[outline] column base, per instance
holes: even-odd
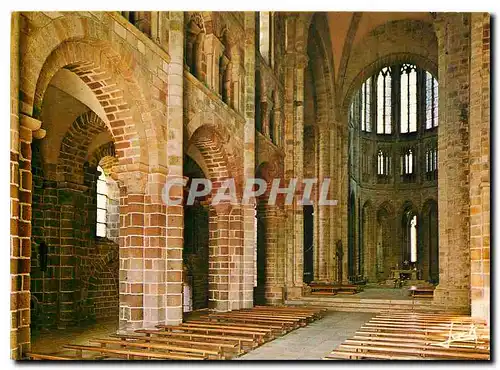
[[[284,301],[284,287],[280,286],[267,286],[265,290],[265,301],[267,305],[283,305]]]
[[[303,290],[302,286],[289,286],[291,287],[286,287],[286,299],[292,299],[301,298],[303,295]]]
[[[439,306],[444,309],[449,309],[450,311],[457,312],[465,314],[470,314],[470,293],[469,289],[452,287],[439,284],[434,291],[433,304]]]

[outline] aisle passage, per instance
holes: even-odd
[[[335,348],[346,339],[352,336],[363,324],[371,319],[374,314],[370,313],[346,312],[327,312],[323,318],[310,324],[306,327],[297,329],[286,335],[275,339],[236,359],[237,360],[319,360],[331,352],[332,348]]]

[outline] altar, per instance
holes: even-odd
[[[400,280],[403,277],[409,277],[411,281],[412,280],[418,280],[418,270],[414,269],[391,269],[391,278]]]

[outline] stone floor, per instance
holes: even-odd
[[[299,328],[284,336],[267,343],[248,353],[235,360],[319,360],[329,353],[346,339],[352,336],[359,328],[363,324],[369,320],[375,314],[369,313],[345,312],[329,312],[320,320],[314,322],[303,328]]]
[[[237,360],[319,360],[330,352],[346,339],[352,336],[359,327],[375,314],[369,313],[347,312],[328,312],[325,317],[310,324],[306,327],[298,329],[263,345],[256,349],[236,359]],[[83,327],[62,330],[53,330],[48,332],[34,333],[32,340],[32,352],[66,355],[74,355],[74,351],[61,348],[66,344],[89,344],[88,339],[99,337],[103,338],[117,331],[118,324],[117,320],[110,320]]]
[[[62,345],[69,344],[82,344],[89,345],[88,340],[97,337],[104,338],[116,332],[118,328],[118,320],[114,319],[110,320],[108,319],[98,323],[79,327],[64,329],[54,329],[44,332],[33,332],[31,340],[31,352],[58,354],[74,354],[74,350],[70,351],[64,349]]]

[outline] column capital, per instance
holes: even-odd
[[[20,125],[29,129],[32,131],[36,131],[40,129],[42,124],[43,123],[39,120],[34,118],[26,114],[22,113],[20,113]]]

